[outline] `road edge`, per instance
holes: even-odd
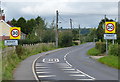
[[[65,48],[61,48],[59,49],[54,49],[56,50],[49,52],[44,53],[46,54],[41,55],[34,60],[32,64],[32,71],[36,80],[38,81],[36,82],[40,82],[35,72],[35,64],[38,59],[42,56],[44,56],[51,53],[59,51]]]

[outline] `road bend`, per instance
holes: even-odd
[[[107,66],[96,61],[97,60],[92,59],[87,55],[86,54],[89,49],[94,47],[95,45],[95,43],[91,42],[90,43],[86,43],[78,46],[69,47],[59,51],[48,54],[45,55],[40,57],[35,60],[34,67],[33,69],[35,73],[36,79],[40,81],[44,81],[61,80],[91,80],[118,80],[118,70]]]

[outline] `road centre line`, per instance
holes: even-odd
[[[70,66],[72,67],[72,66],[66,59],[67,55],[80,49],[83,48],[82,46],[81,48],[77,49],[74,50],[67,53],[64,57],[65,62]],[[87,74],[77,69],[76,68],[77,71],[89,77],[90,78],[92,79],[90,80],[95,80],[95,78],[90,76]],[[91,45],[90,43],[89,47]],[[87,80],[87,79],[86,78],[86,80]]]

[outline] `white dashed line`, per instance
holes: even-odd
[[[76,50],[71,51],[67,53],[64,57],[65,62],[71,67],[73,66],[69,63],[68,62],[66,59],[67,55],[71,53],[72,52],[74,52],[80,49],[76,49]],[[77,69],[76,69],[78,72],[83,74],[83,75],[88,77],[91,78],[90,80],[95,80],[95,78],[90,76],[87,74]],[[90,79],[82,79],[84,80],[88,80]],[[82,46],[81,48],[83,48]],[[82,80],[81,78],[80,80]]]
[[[38,77],[40,78],[49,77],[55,77],[57,75],[41,75],[43,76],[39,75]]]
[[[50,68],[48,67],[35,67],[38,68]]]
[[[63,70],[76,70],[74,69],[60,69]]]
[[[42,73],[51,73],[49,72],[36,72],[37,74]]]
[[[86,76],[82,74],[70,74],[72,75],[68,75],[71,76]]]
[[[79,73],[81,72],[75,71],[64,71],[67,73]]]
[[[70,67],[58,67],[61,68],[72,68]]]

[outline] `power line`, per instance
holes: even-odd
[[[65,22],[69,22],[67,21],[64,19],[62,19],[64,18],[60,16],[60,15],[57,16],[61,17],[59,18]]]

